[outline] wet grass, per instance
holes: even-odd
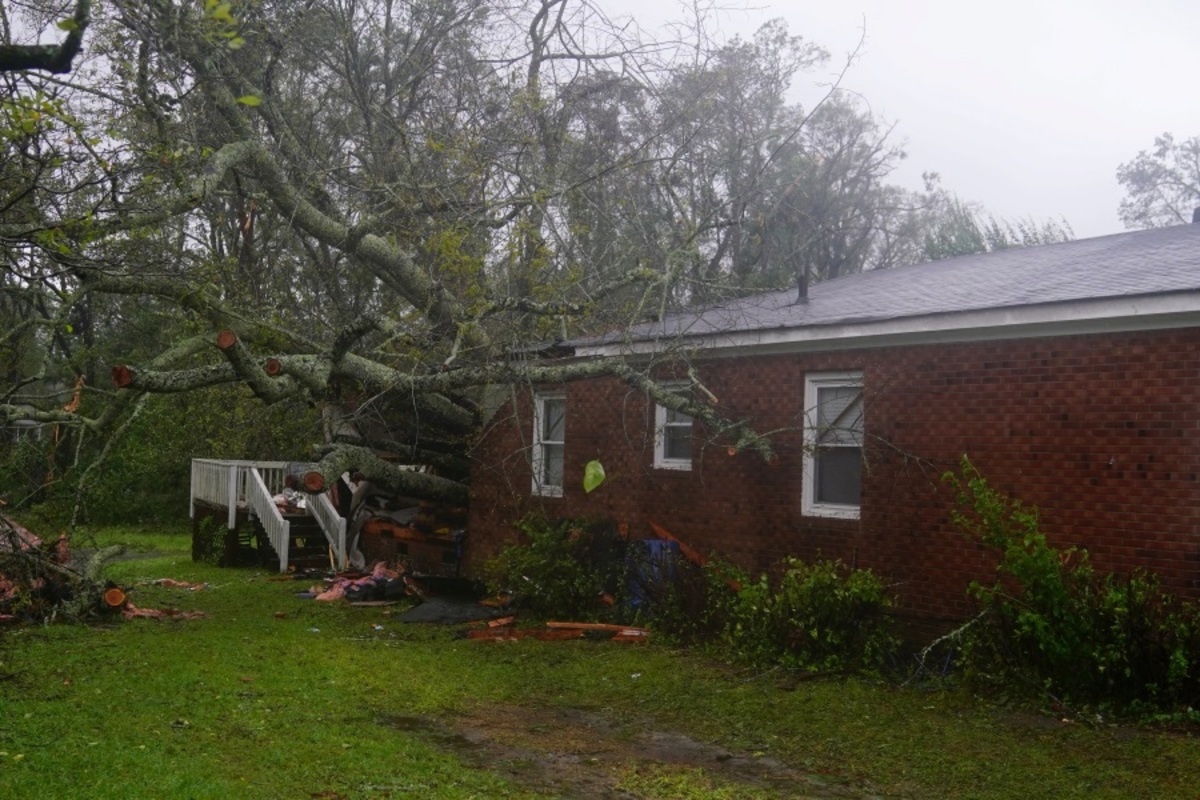
[[[1193,798],[1200,781],[1200,746],[1194,736],[1013,711],[949,690],[900,690],[868,681],[811,681],[784,691],[777,676],[748,675],[659,645],[622,646],[594,641],[486,643],[464,641],[454,628],[402,625],[388,609],[319,604],[295,596],[306,584],[277,581],[268,573],[193,564],[185,530],[104,529],[93,537],[98,545],[121,543],[150,557],[112,563],[108,575],[128,587],[137,606],[205,611],[205,619],[113,621],[92,627],[56,626],[10,630],[0,636],[0,797],[27,798],[378,798],[516,798],[585,795],[522,781],[521,773],[472,757],[470,743],[445,733],[449,722],[486,707],[581,709],[614,721],[611,737],[648,729],[676,731],[754,758],[770,759],[819,778],[840,796],[983,798]],[[740,787],[705,764],[625,764],[609,784],[633,798],[786,797],[774,787]],[[209,588],[194,592],[151,584],[160,577],[207,583]],[[538,730],[532,738],[554,750],[554,730]]]

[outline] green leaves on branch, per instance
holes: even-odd
[[[245,45],[245,39],[238,34],[238,20],[232,15],[232,3],[224,3],[219,0],[205,0],[204,15],[211,27],[213,32],[217,37],[225,40],[225,46],[230,49],[238,49]]]
[[[205,7],[205,13],[208,18],[212,20],[234,24],[236,21],[231,13],[232,4],[228,3],[222,3],[218,0],[206,0]]]

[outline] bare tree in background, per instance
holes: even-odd
[[[1118,166],[1117,179],[1127,192],[1119,207],[1120,218],[1127,228],[1144,228],[1159,227],[1192,222],[1194,208],[1200,207],[1200,137],[1192,137],[1178,142],[1170,132],[1156,138],[1153,149],[1140,151],[1134,159]]]

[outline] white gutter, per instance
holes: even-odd
[[[1200,304],[1195,293],[1132,297],[937,314],[883,320],[790,328],[773,328],[701,335],[683,335],[600,344],[577,345],[575,355],[582,358],[648,355],[682,347],[711,357],[831,351],[869,348],[1172,329],[1200,326]]]

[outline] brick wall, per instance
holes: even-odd
[[[929,619],[961,617],[971,612],[964,592],[970,580],[992,575],[996,557],[949,525],[950,496],[939,477],[966,453],[995,487],[1041,509],[1043,528],[1055,544],[1086,546],[1100,569],[1122,572],[1145,566],[1183,595],[1200,594],[1200,328],[1177,331],[1084,336],[712,360],[699,363],[699,374],[729,417],[750,417],[759,431],[772,431],[779,458],[771,465],[750,452],[733,455],[698,431],[692,472],[653,469],[653,409],[642,396],[615,380],[591,380],[562,387],[567,396],[566,486],[563,498],[531,497],[528,456],[531,396],[520,393],[491,420],[474,453],[468,565],[475,573],[504,544],[515,540],[511,522],[526,513],[613,518],[648,537],[651,519],[703,552],[715,551],[754,571],[769,569],[786,556],[835,558],[878,571],[894,581],[903,611]],[[805,373],[861,369],[865,375],[867,454],[861,520],[841,520],[801,515],[802,432]],[[603,462],[609,480],[588,496],[581,487],[584,464],[595,457]]]

